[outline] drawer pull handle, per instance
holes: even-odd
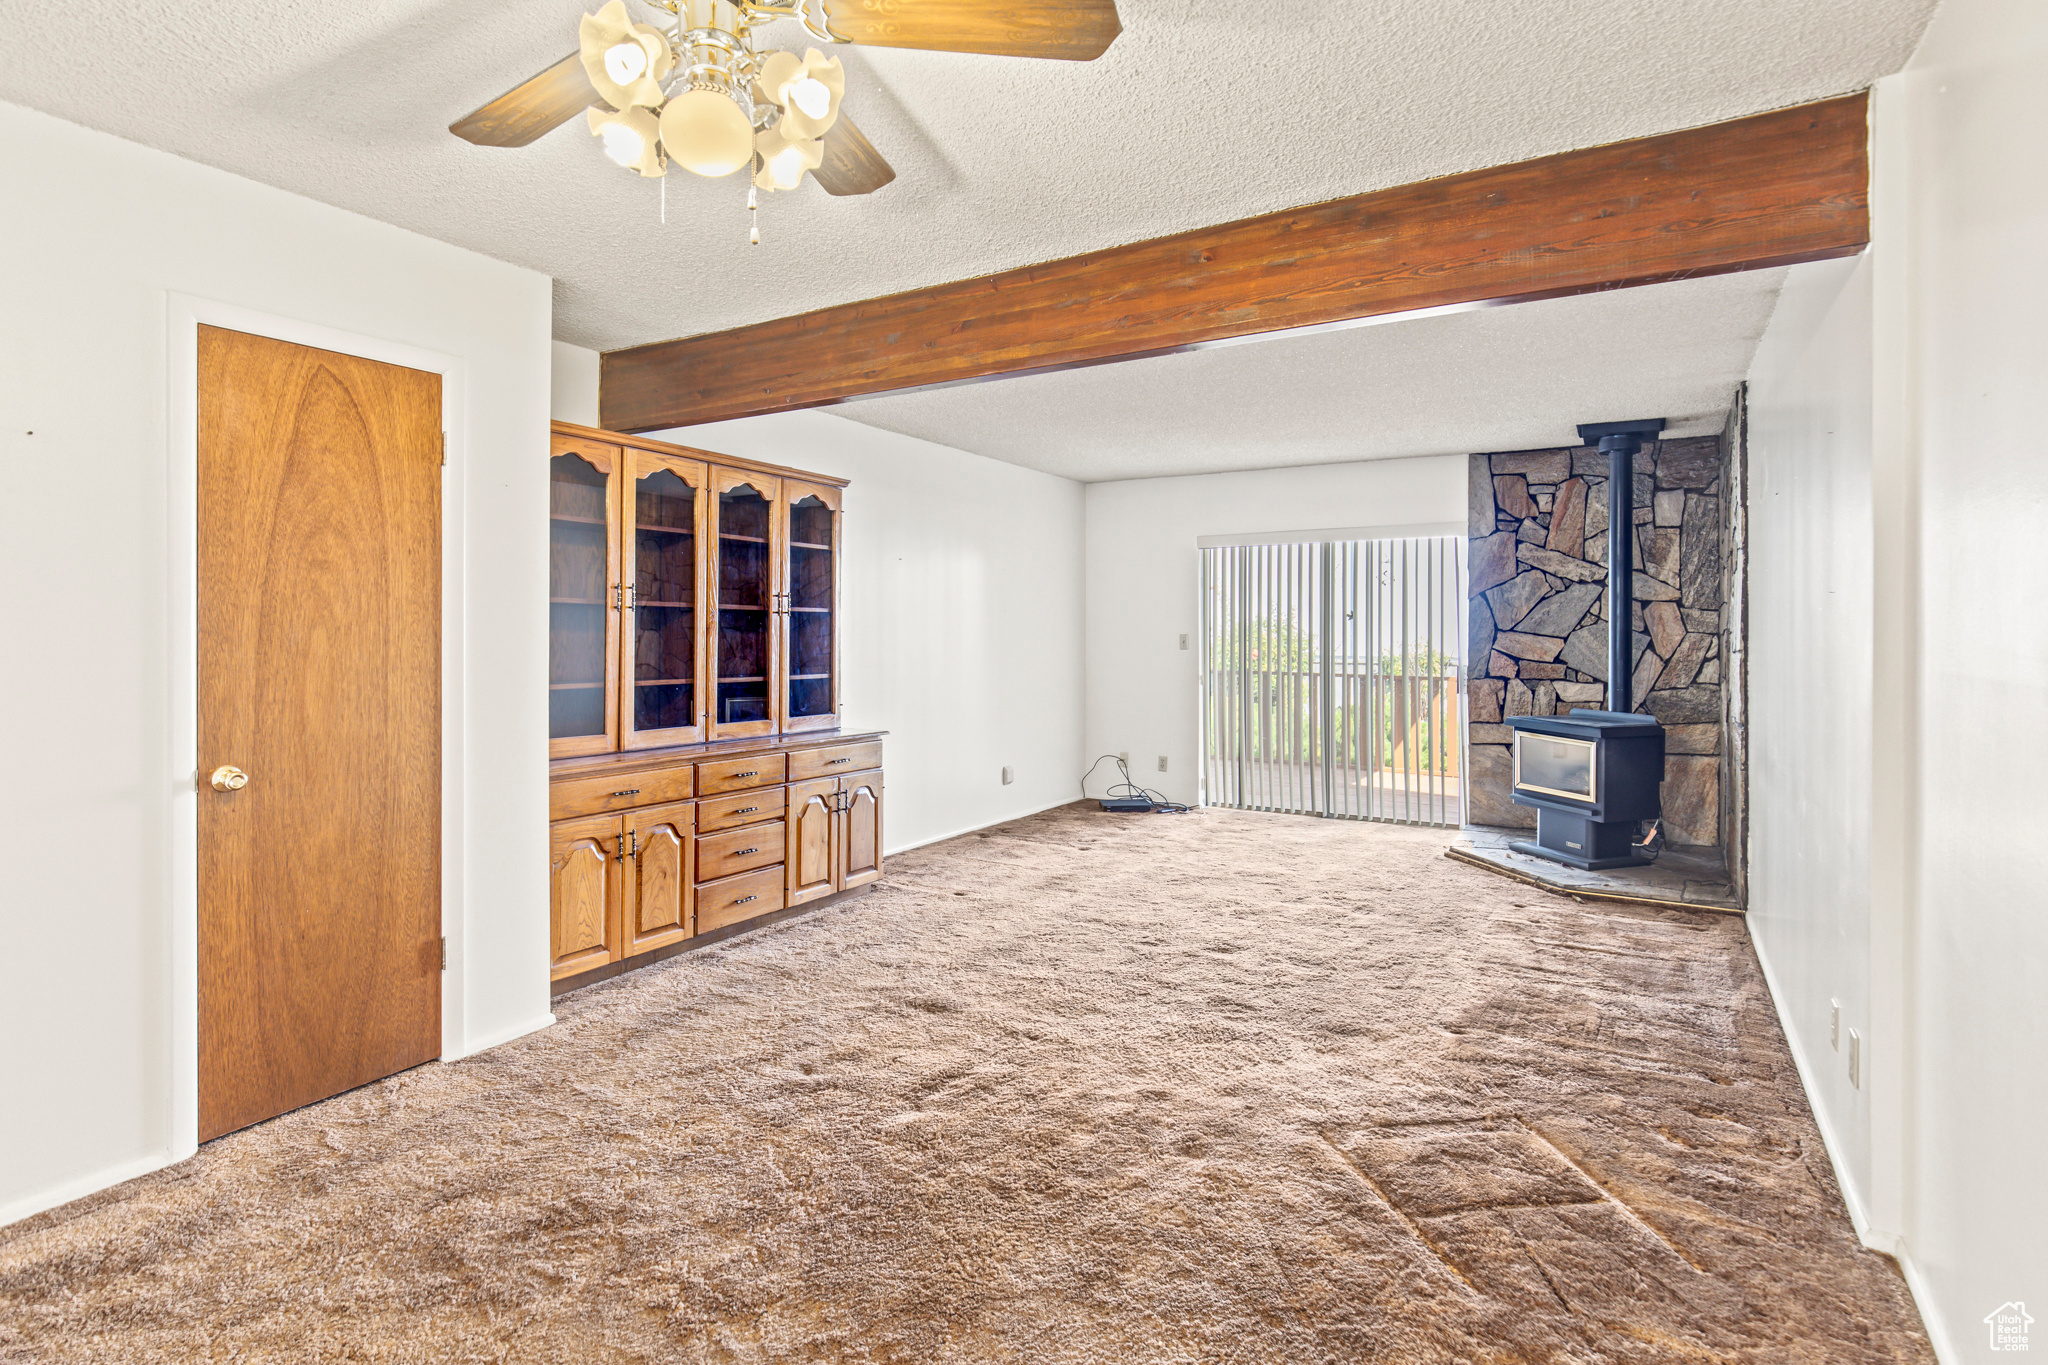
[[[851,756],[847,756],[828,760],[825,766],[830,766],[847,763],[852,761]]]
[[[755,776],[759,775],[759,770],[750,770],[733,774],[733,778],[742,778]]]
[[[749,806],[742,808],[737,808],[731,813],[736,814],[754,813],[760,809],[758,806]]]
[[[750,855],[760,851],[759,847],[750,847],[744,849],[738,850],[733,856],[737,857]]]
[[[640,794],[641,789],[625,789],[608,793],[612,797],[621,797]]]
[[[745,904],[758,899],[757,895],[749,895],[732,901],[733,905]]]

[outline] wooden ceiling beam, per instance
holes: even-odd
[[[867,394],[1157,354],[1227,339],[1450,305],[1521,301],[1851,255],[1867,243],[1867,96],[1857,94],[1753,117],[1421,182],[725,331],[606,353],[602,358],[601,411],[604,427],[635,432],[815,406]]]

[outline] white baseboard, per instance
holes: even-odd
[[[548,1027],[556,1022],[556,1017],[550,1012],[541,1015],[534,1019],[465,1040],[468,1045],[464,1051],[443,1057],[442,1061],[452,1061],[478,1054],[515,1039]]]
[[[940,842],[1078,802],[1086,798],[1076,795],[1061,798],[1046,804],[1017,811],[895,847],[885,847],[884,856],[891,856]]]
[[[166,1151],[160,1151],[68,1180],[50,1188],[20,1197],[0,1206],[0,1228],[169,1166],[183,1158]]]
[[[1860,1243],[1869,1249],[1889,1257],[1898,1264],[1917,1307],[1940,1365],[1956,1365],[1962,1358],[1935,1306],[1935,1302],[1901,1232],[1872,1225],[1861,1194],[1838,1153],[1845,1150],[1822,1108],[1813,1101],[1818,1091],[1798,1043],[1798,1037],[1762,943],[1752,933],[1749,937],[1812,1114]]]

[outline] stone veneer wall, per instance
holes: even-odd
[[[1584,447],[1473,455],[1469,483],[1468,819],[1477,824],[1534,827],[1534,811],[1511,803],[1508,715],[1565,714],[1575,706],[1604,707],[1607,645],[1605,618],[1608,460],[1599,450]],[[1724,563],[1723,442],[1712,437],[1658,442],[1636,455],[1632,506],[1637,538],[1633,614],[1635,660],[1632,708],[1654,715],[1667,727],[1667,766],[1663,794],[1666,836],[1674,844],[1711,846],[1721,843],[1722,687]]]

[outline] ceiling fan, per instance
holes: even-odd
[[[1101,55],[1122,30],[1113,0],[644,0],[667,17],[663,25],[633,22],[622,0],[613,0],[581,21],[579,50],[450,125],[451,133],[480,146],[525,146],[582,112],[611,160],[644,176],[663,176],[671,162],[709,178],[751,167],[754,189],[793,190],[807,171],[830,195],[865,195],[889,183],[896,173],[839,107],[845,85],[841,63],[812,48],[802,54],[756,48],[757,29],[778,20],[794,20],[821,42],[1086,61]]]

